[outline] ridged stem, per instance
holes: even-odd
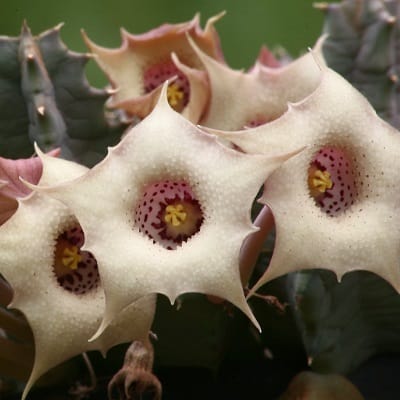
[[[247,237],[242,246],[240,254],[240,273],[243,286],[246,287],[255,267],[259,255],[262,249],[267,236],[274,226],[274,221],[272,213],[268,206],[265,205],[260,212],[253,223],[255,226],[260,227],[258,231],[253,233]]]

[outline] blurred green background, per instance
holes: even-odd
[[[144,1],[132,0],[115,0],[111,1],[89,0],[68,0],[64,1],[46,0],[0,0],[0,35],[19,36],[22,20],[27,20],[33,34],[37,34],[61,22],[65,23],[62,32],[62,38],[71,49],[77,51],[87,51],[79,33],[82,27],[94,42],[105,47],[116,47],[120,45],[119,27],[123,27],[132,33],[142,33],[165,22],[176,23],[191,19],[196,12],[201,12],[202,27],[207,18],[224,10],[228,13],[216,26],[220,34],[223,48],[227,62],[234,68],[246,68],[252,65],[262,43],[273,48],[280,44],[295,56],[314,44],[321,30],[323,16],[321,12],[313,8],[311,0],[250,0],[246,1],[232,0],[148,0]],[[102,85],[105,81],[94,65],[89,65],[88,70],[89,80],[96,86]]]

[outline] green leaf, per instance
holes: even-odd
[[[398,111],[400,98],[397,88],[399,77],[399,59],[398,55],[399,41],[399,26],[395,21],[395,17],[398,13],[399,3],[393,0],[383,2],[379,0],[344,0],[339,3],[323,3],[318,6],[325,12],[325,20],[323,31],[328,35],[323,47],[323,52],[328,65],[342,75],[366,96],[380,116],[397,128],[400,128],[400,120]]]

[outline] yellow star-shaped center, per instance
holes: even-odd
[[[333,184],[332,182],[330,173],[327,171],[323,171],[319,169],[313,170],[309,178],[309,183],[311,191],[315,190],[321,193],[325,193],[326,191],[327,190],[332,188]]]
[[[183,205],[181,204],[177,204],[175,205],[168,205],[165,210],[164,221],[168,224],[172,224],[172,226],[177,227],[181,225],[185,221],[187,217],[187,213],[186,213]]]
[[[167,98],[170,105],[174,108],[180,105],[180,104],[183,100],[184,96],[184,93],[181,87],[176,83],[172,83],[168,86],[167,93]]]
[[[71,268],[69,269],[76,270],[78,267],[78,263],[82,260],[82,256],[80,255],[79,250],[77,246],[73,246],[69,248],[68,247],[64,249],[62,259],[62,264],[66,267]]]

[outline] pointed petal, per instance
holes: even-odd
[[[269,68],[259,63],[249,72],[236,71],[210,57],[200,50],[192,40],[192,46],[203,63],[209,77],[212,96],[206,114],[200,122],[202,126],[229,131],[242,129],[246,127],[257,126],[277,118],[287,110],[287,103],[301,100],[308,95],[315,89],[319,81],[320,69],[315,61],[316,57],[322,64],[321,49],[321,41],[317,42],[313,51],[306,54],[288,65],[277,68]]]
[[[273,152],[293,149],[303,145],[308,145],[307,149],[287,162],[268,179],[261,202],[267,203],[273,212],[276,225],[277,238],[271,262],[264,275],[252,290],[254,291],[266,282],[284,274],[300,269],[325,268],[334,270],[339,278],[348,271],[362,269],[378,274],[388,281],[399,291],[400,287],[399,261],[400,257],[399,238],[398,191],[399,177],[397,173],[399,166],[400,137],[397,131],[380,119],[365,98],[345,80],[331,70],[323,68],[320,84],[312,94],[302,101],[292,105],[282,117],[270,123],[251,130],[222,134],[224,138],[230,140],[247,152]],[[337,211],[333,203],[328,209],[314,198],[308,184],[310,167],[319,156],[331,161],[335,181],[330,196],[337,196]],[[352,176],[346,185],[341,182]],[[352,201],[346,201],[350,194]]]
[[[154,111],[145,119],[129,131],[118,146],[111,149],[107,158],[82,177],[70,183],[52,188],[36,188],[60,200],[69,206],[77,216],[87,236],[85,248],[96,254],[106,296],[106,311],[100,331],[113,319],[114,315],[127,305],[146,294],[158,292],[164,294],[173,302],[180,293],[197,292],[215,295],[226,299],[236,305],[257,324],[245,299],[241,285],[238,265],[240,248],[245,237],[254,230],[249,217],[252,201],[267,176],[292,154],[274,156],[248,155],[228,149],[218,143],[216,138],[204,133],[170,108],[166,99],[166,85]],[[188,201],[192,204],[199,204],[201,216],[200,224],[190,238],[182,241],[173,251],[163,247],[155,236],[149,237],[145,223],[147,217],[149,226],[162,225],[168,229],[167,219],[159,219],[151,214],[151,207],[164,207],[158,200],[166,189],[172,192],[183,185],[188,188],[183,199],[192,196]],[[154,200],[142,225],[137,223],[138,217],[135,213],[144,213],[144,196],[150,196],[149,203]],[[146,188],[159,186],[163,188],[147,193]]]
[[[189,120],[195,123],[198,121],[204,112],[210,95],[208,81],[206,72],[197,69],[191,68],[181,63],[175,53],[170,56],[179,71],[187,78],[190,89],[190,93],[195,93],[195,96],[189,96],[188,102],[183,109],[182,115]],[[114,101],[111,106],[114,108],[120,108],[132,115],[142,118],[146,117],[150,113],[157,103],[163,86],[159,86],[150,92],[144,95],[137,97],[133,97],[120,101]],[[175,75],[169,82],[173,84],[177,77]]]
[[[180,62],[178,56],[173,52],[171,56],[173,62],[177,67],[188,79],[191,92],[196,94],[196,96],[190,96],[188,103],[182,112],[182,115],[190,121],[196,123],[199,121],[205,110],[210,97],[210,91],[207,73],[199,69],[191,68]]]
[[[37,184],[42,173],[42,163],[40,159],[36,157],[27,159],[21,159],[15,160],[3,158],[0,157],[0,226],[12,216],[16,210],[18,206],[16,199],[22,197],[27,196],[31,191],[28,187],[21,182],[20,177],[33,184]],[[60,150],[56,149],[49,153],[51,156],[58,156]]]
[[[0,193],[3,195],[13,199],[26,196],[32,191],[20,182],[19,177],[23,178],[27,181],[34,184],[38,183],[42,173],[42,163],[40,159],[36,157],[25,159],[13,160],[0,157],[0,181],[7,183],[0,188]],[[55,156],[59,155],[59,150],[55,150],[49,154]]]
[[[18,201],[18,210],[0,229],[0,240],[2,251],[0,255],[0,272],[11,285],[14,291],[14,297],[10,306],[23,312],[32,328],[35,344],[35,360],[32,372],[23,394],[24,399],[34,383],[42,374],[63,361],[88,350],[99,349],[104,353],[110,346],[134,339],[146,339],[154,313],[155,300],[154,296],[143,299],[123,311],[97,341],[88,343],[89,339],[98,327],[104,310],[104,293],[100,285],[84,294],[77,294],[69,291],[62,287],[57,278],[54,268],[57,238],[76,218],[65,206],[58,201],[40,194],[33,194]],[[76,178],[88,169],[67,161],[40,154],[44,165],[41,184],[51,184],[56,182]]]
[[[197,103],[197,107],[204,103],[204,96],[203,89],[197,94],[198,86],[200,81],[204,86],[205,80],[203,76],[199,76],[192,70],[203,69],[202,64],[190,46],[187,40],[187,35],[191,35],[200,48],[207,54],[216,59],[223,60],[219,39],[214,24],[222,15],[212,18],[207,22],[205,30],[200,29],[198,14],[190,22],[175,25],[165,24],[155,29],[140,35],[134,35],[122,30],[122,43],[119,49],[109,49],[101,47],[95,44],[84,34],[84,40],[89,48],[96,56],[96,60],[107,75],[113,86],[119,90],[110,99],[109,106],[122,108],[128,112],[138,112],[138,116],[142,118],[147,115],[146,111],[155,105],[154,96],[157,92],[150,94],[166,80],[171,79],[179,71],[183,71],[183,80],[189,79],[188,97],[193,105]],[[181,61],[177,71],[171,60],[171,53],[176,53]],[[186,113],[191,117],[204,111],[194,113],[190,110]],[[185,76],[187,71],[190,76]],[[146,105],[147,100],[151,103]],[[195,83],[192,87],[193,79]]]

